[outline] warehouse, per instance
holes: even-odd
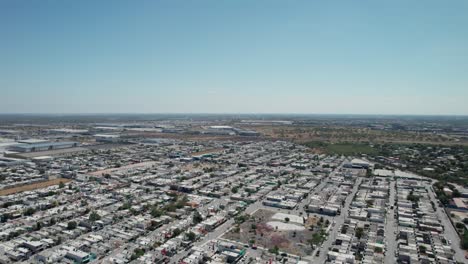
[[[42,143],[22,144],[15,145],[9,147],[9,150],[17,152],[23,152],[21,153],[32,152],[45,151],[50,150],[63,149],[76,147],[80,145],[78,142],[46,142]]]
[[[114,134],[96,134],[94,136],[97,142],[113,143],[120,142],[121,140],[120,135]]]

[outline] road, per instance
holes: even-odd
[[[464,252],[460,247],[460,239],[455,229],[447,215],[444,209],[437,206],[438,205],[438,201],[432,188],[428,187],[427,189],[429,196],[431,200],[435,204],[436,212],[438,218],[441,222],[444,228],[444,234],[447,239],[451,241],[452,245],[451,246],[455,251],[455,256],[454,256],[456,261],[465,262]]]
[[[395,254],[397,246],[396,238],[397,224],[395,217],[395,207],[393,207],[395,202],[395,196],[396,192],[395,188],[396,182],[392,181],[390,184],[390,192],[386,220],[385,229],[386,247],[385,263],[396,263]]]
[[[327,240],[323,242],[322,246],[319,248],[322,248],[321,253],[319,257],[314,259],[310,259],[310,257],[314,258],[315,255],[306,257],[314,263],[323,263],[326,261],[327,255],[326,253],[332,245],[332,243],[336,240],[337,234],[340,229],[339,228],[344,222],[346,216],[347,216],[349,208],[353,198],[357,192],[362,179],[358,178],[355,183],[351,194],[347,196],[345,201],[345,205],[342,209],[340,215],[335,217],[332,222],[335,224],[328,236]]]

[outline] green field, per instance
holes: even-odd
[[[315,141],[313,142],[308,142],[304,144],[307,146],[313,148],[317,148],[329,154],[346,155],[366,154],[369,155],[378,155],[378,150],[373,148],[369,145],[360,143],[340,143],[332,144],[334,143],[319,142]]]

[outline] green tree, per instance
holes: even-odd
[[[42,223],[41,222],[37,222],[34,229],[37,231],[41,229],[42,227]]]
[[[178,228],[176,228],[175,230],[174,228],[172,235],[173,233],[173,237],[176,237],[181,234],[182,231]]]
[[[187,239],[190,241],[194,241],[196,238],[196,234],[190,231],[191,232],[187,232],[186,235]]]
[[[140,248],[136,248],[135,250],[134,248],[134,252],[131,256],[131,260],[133,260],[137,259],[145,254],[145,250]]]
[[[361,227],[357,227],[356,229],[355,236],[359,239],[363,236],[364,232],[364,229]]]
[[[30,216],[34,214],[36,210],[33,208],[29,207],[24,211],[24,215],[26,216]]]
[[[269,249],[269,252],[277,255],[279,254],[279,250],[278,246],[275,245],[274,247]]]
[[[420,245],[419,248],[420,253],[425,254],[426,252],[426,247],[424,245]]]
[[[69,223],[68,221],[67,228],[68,230],[72,230],[76,228],[77,227],[77,223],[74,221],[70,221]]]
[[[201,215],[198,211],[195,211],[193,217],[193,223],[196,224],[197,224],[203,221],[203,219]]]
[[[89,221],[93,222],[97,221],[101,219],[101,217],[97,212],[93,211],[89,216]]]
[[[162,211],[160,210],[155,206],[153,206],[150,212],[151,216],[155,218],[160,217],[162,215]]]
[[[468,248],[468,230],[466,229],[465,229],[462,236],[461,241],[461,247],[462,249],[467,250]]]

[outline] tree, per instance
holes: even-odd
[[[120,205],[119,210],[127,210],[131,208],[131,204],[130,202],[126,202],[121,206]]]
[[[76,228],[77,227],[77,223],[74,221],[70,221],[69,223],[68,221],[67,228],[68,230],[72,230]]]
[[[195,211],[193,217],[193,223],[196,224],[197,224],[203,221],[203,219],[201,215],[198,211]]]
[[[273,248],[269,249],[269,252],[277,255],[279,254],[279,250],[278,246],[275,245]]]
[[[426,247],[424,245],[420,245],[419,248],[420,253],[424,254],[425,252],[426,254]]]
[[[41,222],[37,222],[35,228],[33,228],[37,231],[41,229],[42,227],[42,223]]]
[[[454,189],[452,193],[452,197],[456,197],[454,198],[458,197],[461,197],[461,194],[459,190],[458,189]]]
[[[238,224],[240,224],[248,220],[249,219],[249,215],[245,214],[244,215],[240,215],[236,217],[235,218],[235,222]]]
[[[187,232],[186,235],[186,236],[188,240],[193,242],[196,238],[196,234],[190,231],[191,232]]]
[[[468,248],[468,231],[465,229],[463,233],[463,235],[461,239],[461,247],[462,249],[467,250]]]
[[[61,189],[65,187],[65,186],[63,182],[61,181],[60,180],[59,187]]]
[[[412,191],[408,194],[407,199],[407,200],[417,203],[419,200],[419,196],[413,194],[413,191]]]
[[[30,216],[34,214],[36,210],[33,208],[29,207],[24,211],[24,215],[26,216]]]
[[[101,219],[101,217],[97,212],[93,211],[89,216],[89,221],[93,222],[97,221]]]
[[[137,259],[145,254],[145,250],[140,248],[136,248],[134,251],[134,252],[131,256],[131,260],[133,260]]]
[[[355,236],[359,239],[363,236],[364,232],[364,229],[361,227],[357,227],[356,229]]]
[[[176,237],[181,234],[181,230],[179,228],[175,228],[177,229],[174,229],[172,233],[174,238],[175,237]]]
[[[287,217],[284,219],[287,224],[290,220],[291,219]]]
[[[307,241],[312,245],[318,245],[324,241],[325,239],[325,232],[324,230],[320,228],[318,231],[313,234],[311,239]]]
[[[184,195],[182,198],[177,201],[175,205],[177,209],[180,209],[187,205],[188,200],[187,196]]]
[[[151,216],[155,218],[159,217],[163,214],[162,213],[156,206],[153,206],[150,212]]]

